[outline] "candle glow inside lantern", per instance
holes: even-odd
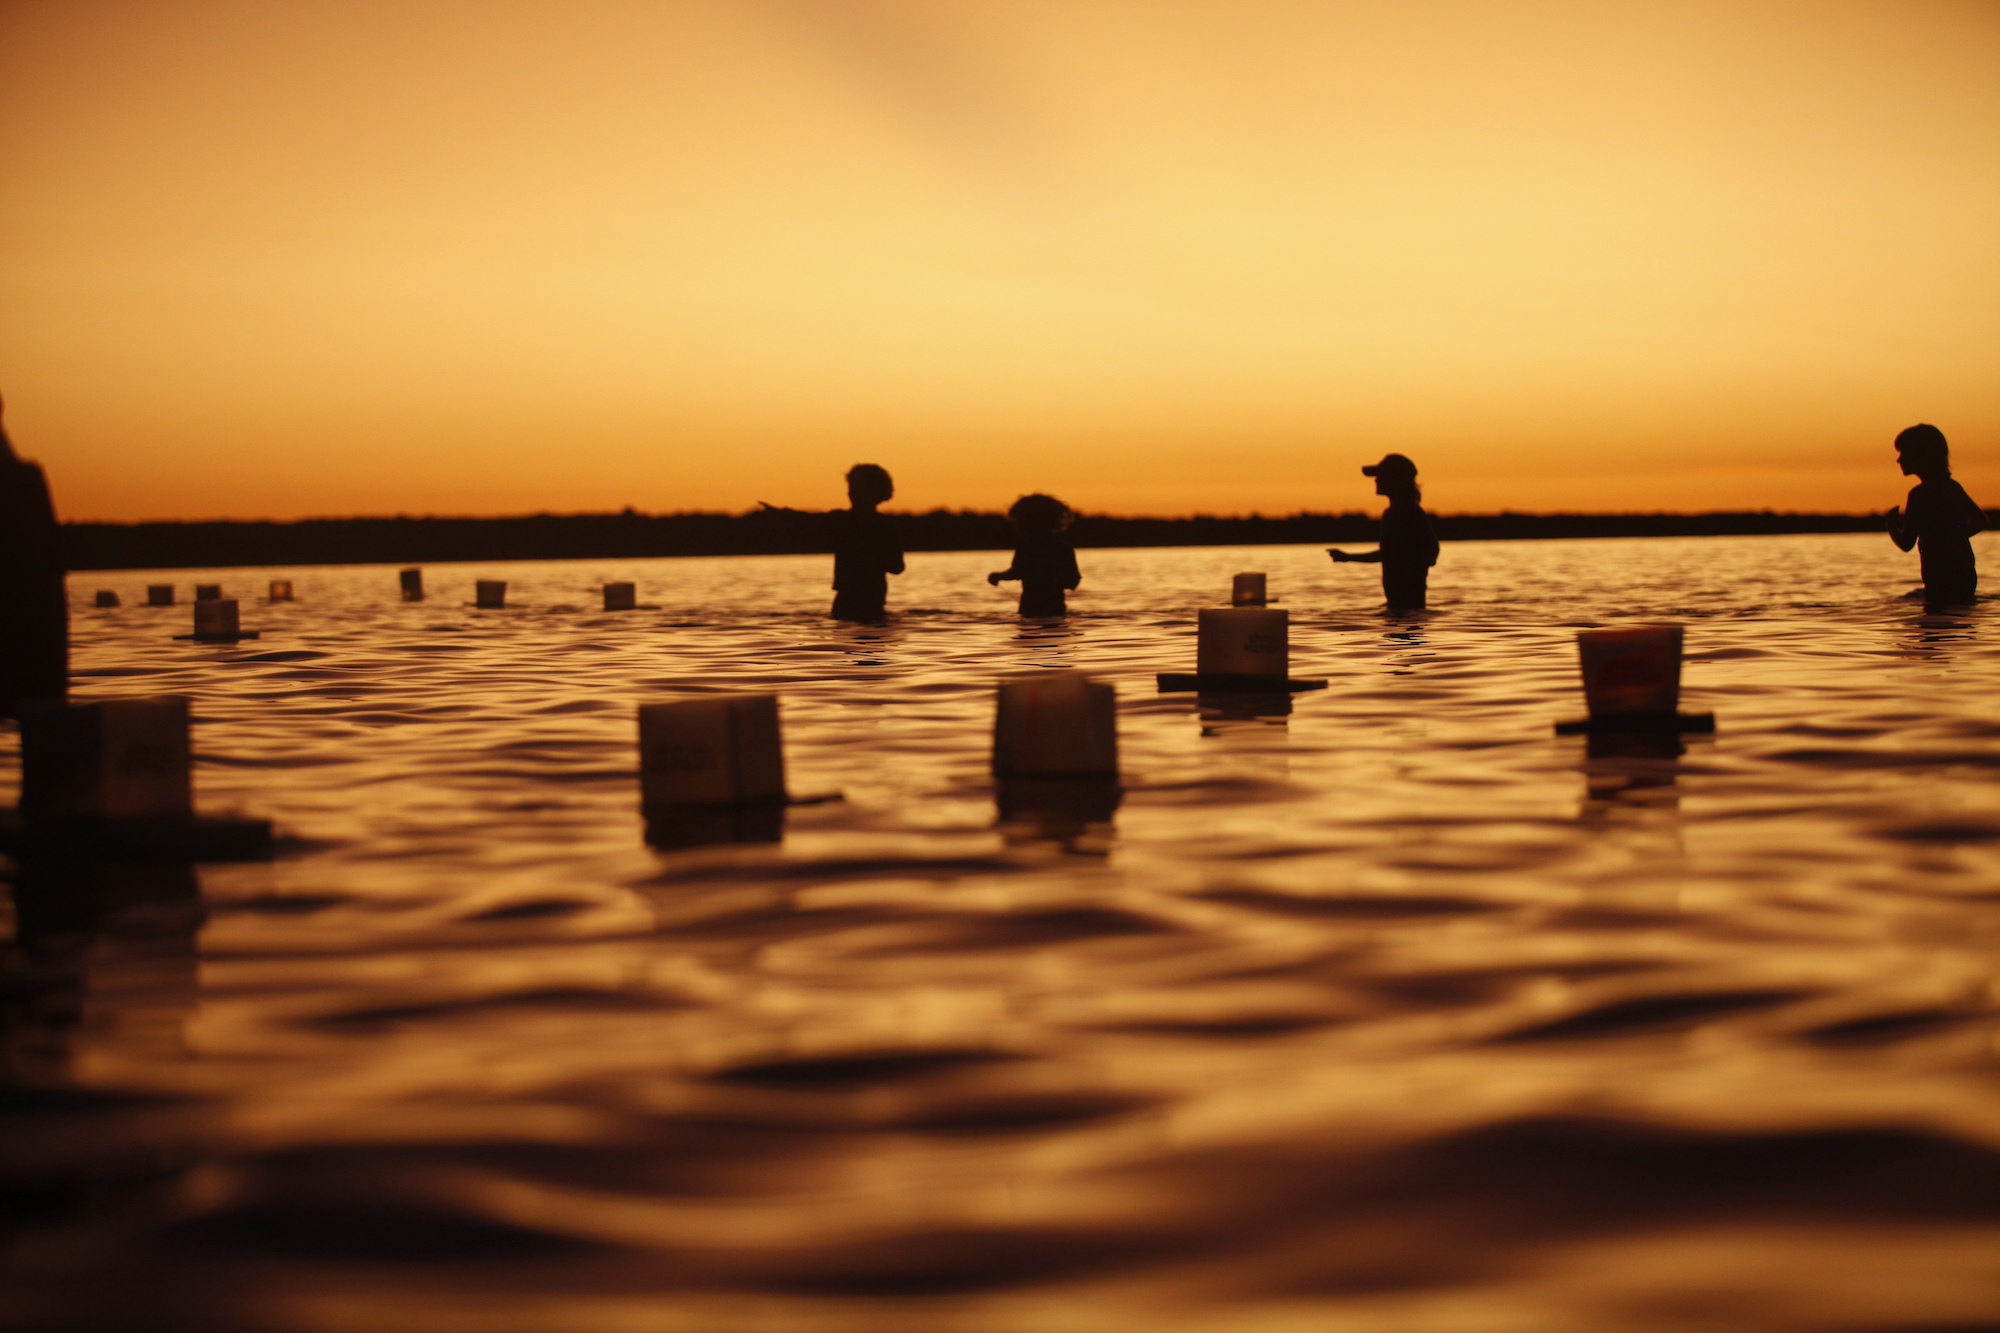
[[[424,600],[423,571],[419,568],[410,568],[399,571],[399,581],[402,599],[406,602],[418,602]]]
[[[1592,719],[1637,715],[1673,716],[1678,708],[1684,632],[1682,626],[1644,626],[1580,631],[1577,638],[1588,712]]]
[[[102,608],[114,608],[120,606],[120,597],[115,591],[107,590],[100,590],[95,593],[94,606]]]
[[[1263,573],[1239,573],[1233,576],[1231,604],[1236,607],[1261,607],[1267,603],[1267,576]]]
[[[1001,779],[1048,777],[1114,778],[1118,771],[1115,688],[1080,671],[1059,671],[1005,681],[998,685],[992,772]]]
[[[275,579],[270,581],[269,588],[269,601],[274,602],[289,602],[295,600],[293,582],[287,579],[281,580]]]
[[[173,585],[148,585],[147,590],[147,606],[171,606],[175,603],[174,589]]]
[[[1197,674],[1201,676],[1248,676],[1285,679],[1289,669],[1288,634],[1289,623],[1287,610],[1249,607],[1201,608],[1198,614]]]
[[[636,584],[629,582],[613,582],[603,585],[603,606],[606,611],[631,610],[636,608]]]
[[[638,712],[642,807],[649,809],[753,803],[783,803],[787,798],[777,695],[773,694],[727,694],[640,705]]]
[[[475,605],[480,608],[504,608],[507,585],[505,581],[489,580],[477,580],[475,586]]]

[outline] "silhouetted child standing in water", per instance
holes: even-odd
[[[1421,506],[1416,465],[1404,455],[1390,452],[1376,465],[1363,466],[1362,474],[1374,477],[1376,492],[1390,500],[1381,520],[1380,546],[1377,551],[1354,554],[1330,548],[1328,553],[1335,562],[1380,562],[1385,598],[1391,610],[1426,610],[1428,572],[1438,559],[1439,545],[1429,517]]]
[[[1009,569],[989,574],[989,584],[995,586],[1006,580],[1020,580],[1021,588],[1018,614],[1024,617],[1066,616],[1066,591],[1079,586],[1080,574],[1073,545],[1062,536],[1075,514],[1062,501],[1042,493],[1020,497],[1008,512],[1017,529],[1016,551]]]
[[[861,621],[881,619],[885,613],[888,575],[904,573],[905,559],[893,522],[877,509],[895,494],[890,473],[876,464],[857,464],[846,475],[850,509],[833,516],[841,523],[836,537],[833,587],[836,594],[831,614],[836,619]]]
[[[851,508],[827,512],[802,511],[763,504],[762,511],[832,523],[831,542],[835,556],[833,586],[836,595],[830,614],[835,620],[878,621],[885,615],[888,575],[904,573],[904,556],[893,521],[877,509],[894,495],[893,482],[887,470],[875,464],[857,464],[845,474]]]
[[[1976,595],[1977,571],[1970,538],[1986,527],[1986,515],[1951,475],[1947,440],[1939,429],[1924,423],[1903,430],[1894,440],[1901,472],[1920,479],[1908,494],[1905,510],[1889,510],[1890,535],[1901,550],[1919,550],[1926,609],[1972,603]]]

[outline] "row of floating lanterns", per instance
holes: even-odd
[[[83,848],[212,859],[269,850],[268,822],[198,819],[194,808],[187,699],[179,696],[155,696],[84,704],[40,703],[23,717],[23,829],[72,851]],[[715,693],[637,706],[640,801],[651,841],[665,845],[773,840],[792,797],[786,783],[778,695],[771,693]],[[1056,670],[1000,681],[996,689],[991,766],[1002,814],[1056,810],[1108,818],[1118,801],[1118,743],[1115,687],[1083,670]],[[1714,730],[1713,716],[1677,712],[1683,643],[1681,626],[1663,625],[1579,631],[1577,643],[1589,716],[1557,725],[1558,732],[1624,736]],[[1194,692],[1203,698],[1280,700],[1327,683],[1289,677],[1288,611],[1265,605],[1263,576],[1238,576],[1230,605],[1199,610],[1196,671],[1157,675],[1160,692]],[[233,600],[199,597],[196,637],[256,637],[237,629]]]
[[[261,637],[259,632],[241,629],[239,600],[222,597],[221,585],[201,584],[195,586],[193,633],[174,637],[201,642],[233,642]],[[603,606],[606,611],[638,610],[634,582],[609,582],[602,586]],[[481,609],[505,609],[507,582],[500,580],[476,580],[474,607]],[[426,598],[420,568],[400,571],[400,589],[404,602],[420,602]],[[176,587],[172,584],[147,586],[147,607],[166,607],[176,605]],[[269,582],[267,601],[273,603],[297,601],[292,579],[274,579]],[[117,608],[122,604],[118,592],[111,590],[97,590],[93,601],[97,608]]]
[[[601,585],[605,610],[636,610],[636,585],[631,582],[611,582]],[[481,607],[505,607],[507,582],[503,580],[475,580],[475,605]],[[426,596],[421,568],[400,570],[399,581],[402,600],[406,602],[422,602]],[[147,585],[145,605],[153,607],[176,605],[176,585]],[[273,578],[268,585],[267,602],[290,602],[297,600],[293,580]],[[195,602],[223,600],[221,584],[196,584]],[[117,608],[123,604],[117,591],[105,589],[95,592],[93,605],[100,608]]]

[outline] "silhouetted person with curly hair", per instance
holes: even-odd
[[[1017,530],[1016,550],[1010,568],[988,574],[989,585],[997,586],[1001,581],[1020,580],[1021,586],[1018,614],[1024,617],[1053,617],[1067,615],[1066,592],[1079,586],[1080,574],[1073,545],[1061,535],[1074,519],[1074,511],[1055,497],[1038,493],[1020,497],[1007,511]]]
[[[19,459],[0,425],[0,717],[19,717],[21,703],[32,700],[67,698],[68,672],[67,600],[58,526],[49,488],[40,466]]]
[[[1430,568],[1436,563],[1440,547],[1429,517],[1422,507],[1415,463],[1404,455],[1390,452],[1378,464],[1363,466],[1362,473],[1375,479],[1375,491],[1390,500],[1381,520],[1380,545],[1377,551],[1354,554],[1329,548],[1329,554],[1335,562],[1379,562],[1382,567],[1382,584],[1387,604],[1392,611],[1425,610],[1427,605],[1427,581]]]
[[[1975,600],[1978,578],[1970,538],[1986,528],[1986,515],[1951,474],[1948,445],[1944,434],[1933,425],[1919,424],[1900,432],[1895,441],[1901,473],[1919,477],[1919,484],[1910,490],[1903,510],[1889,510],[1890,535],[1900,550],[1918,549],[1927,609],[1969,604]]]

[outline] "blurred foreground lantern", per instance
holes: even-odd
[[[87,859],[198,860],[262,859],[270,854],[271,830],[268,821],[195,818],[188,699],[180,696],[151,696],[78,704],[38,701],[22,717],[21,827],[16,835],[28,849]]]
[[[1593,719],[1614,715],[1675,713],[1678,704],[1684,633],[1682,627],[1665,625],[1579,631],[1577,638],[1587,707]]]
[[[191,816],[193,805],[188,700],[180,696],[152,696],[85,704],[38,706],[23,723],[23,783],[21,803],[24,814],[146,818]]]
[[[1116,778],[1118,767],[1115,688],[1078,671],[1060,671],[1005,681],[998,686],[992,770],[998,778]]]
[[[777,695],[733,693],[642,705],[638,709],[642,806],[648,810],[685,806],[715,806],[761,802],[783,804],[787,798]]]

